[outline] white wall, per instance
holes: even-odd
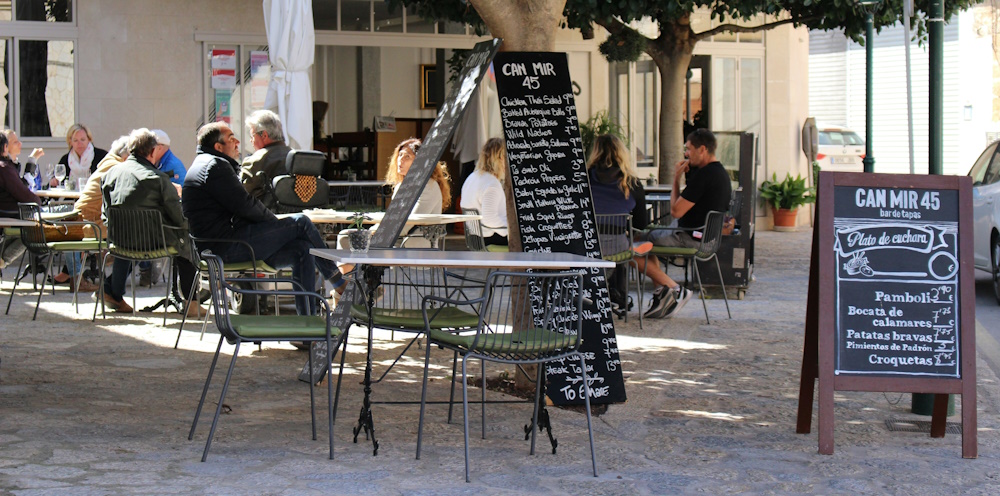
[[[986,131],[997,129],[991,118],[993,58],[988,39],[976,35],[972,28],[972,14],[965,11],[945,26],[944,55],[943,169],[945,174],[965,174],[986,144]],[[865,48],[846,39],[839,33],[810,32],[809,78],[811,114],[821,123],[846,125],[865,136]],[[905,59],[902,25],[883,29],[874,41],[873,150],[876,172],[893,173],[909,173]],[[913,81],[914,157],[916,174],[927,174],[929,161],[927,143],[929,126],[928,93],[929,72],[927,48],[914,43],[911,47],[911,72]],[[965,120],[965,105],[972,106],[972,119]]]

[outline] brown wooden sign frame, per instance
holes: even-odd
[[[932,437],[944,437],[948,394],[960,394],[962,398],[962,457],[977,458],[976,404],[975,291],[974,283],[971,178],[964,176],[934,176],[821,172],[812,246],[801,379],[796,433],[810,433],[815,380],[819,380],[818,420],[819,436],[819,454],[832,454],[834,450],[834,391],[851,391],[935,393],[931,432]],[[836,287],[837,255],[834,250],[837,235],[834,225],[834,193],[837,186],[895,190],[919,189],[940,191],[957,190],[957,205],[942,205],[942,208],[957,208],[958,228],[958,317],[957,334],[959,338],[959,378],[846,373],[835,373],[837,327]]]

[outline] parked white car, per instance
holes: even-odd
[[[818,145],[817,161],[822,171],[850,172],[864,172],[863,160],[865,153],[865,144],[863,139],[851,129],[838,126],[818,125]]]
[[[997,153],[999,142],[992,142],[977,160],[968,174],[973,180],[972,198],[974,223],[974,264],[976,268],[992,273],[994,291],[999,304],[1000,302],[1000,244],[1000,185],[1000,157]]]

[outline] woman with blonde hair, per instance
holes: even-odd
[[[67,132],[66,139],[69,151],[59,159],[58,163],[66,165],[67,169],[68,184],[76,186],[78,179],[87,179],[96,170],[97,166],[106,155],[108,151],[94,147],[92,134],[86,126],[79,123],[74,123]]]
[[[595,211],[598,214],[615,214],[632,213],[633,228],[644,229],[648,224],[648,218],[645,202],[645,195],[635,167],[630,159],[628,151],[621,139],[613,135],[605,134],[595,138],[587,165]],[[651,278],[656,287],[650,309],[642,315],[646,318],[663,318],[673,316],[688,300],[679,301],[674,296],[674,291],[664,290],[678,286],[661,268],[658,260],[655,256],[646,254],[652,247],[652,243],[644,242],[638,248],[634,248],[637,268]],[[615,253],[626,250],[627,246],[618,246],[619,240],[609,240],[602,239],[601,244],[605,251]]]
[[[430,179],[424,188],[411,213],[420,214],[440,214],[451,205],[450,177],[445,162],[437,163]],[[399,187],[408,172],[421,145],[421,139],[410,138],[398,144],[389,159],[388,167],[385,181],[393,187],[393,197],[397,192]]]
[[[507,210],[503,182],[506,175],[506,154],[504,141],[500,138],[491,138],[483,145],[475,170],[466,180],[462,187],[461,198],[461,208],[466,209],[475,209],[480,212],[484,241],[486,245],[508,245]]]

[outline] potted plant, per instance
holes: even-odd
[[[368,250],[372,233],[364,224],[365,221],[371,220],[371,217],[362,212],[358,211],[348,218],[350,222],[350,228],[345,230],[347,232],[350,248],[352,252],[367,252]]]
[[[658,181],[657,177],[652,173],[651,172],[646,180],[647,187],[648,186],[656,186]]]
[[[815,202],[816,198],[814,188],[806,186],[805,178],[799,175],[793,178],[790,174],[786,174],[786,179],[778,181],[775,173],[770,180],[766,180],[759,186],[760,196],[771,204],[773,212],[775,230],[781,230],[795,227],[795,221],[798,207],[802,205]]]

